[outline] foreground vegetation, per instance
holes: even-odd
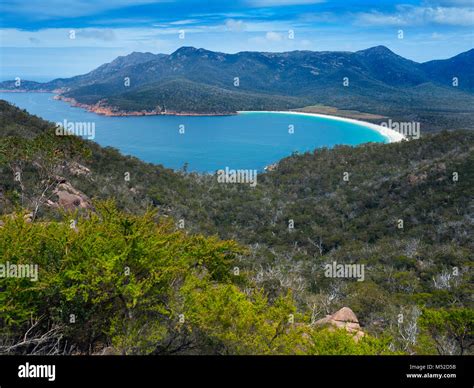
[[[329,353],[382,354],[388,351],[383,341],[368,337],[356,344],[346,331],[323,333],[304,324],[307,318],[297,312],[289,293],[270,302],[263,289],[250,282],[245,272],[236,271],[237,256],[245,252],[234,242],[199,235],[189,236],[177,230],[171,221],[160,219],[153,211],[137,217],[118,211],[112,203],[96,203],[96,212],[87,218],[79,217],[72,228],[69,220],[77,215],[69,214],[60,222],[25,222],[22,217],[7,217],[0,236],[0,252],[4,261],[17,264],[34,262],[39,265],[39,280],[8,278],[2,280],[1,307],[1,351],[9,353],[99,353],[104,351],[122,354],[273,354]]]
[[[219,184],[214,176],[176,172],[121,155],[116,151],[71,137],[56,137],[49,124],[1,101],[0,132],[0,210],[4,215],[0,224],[0,254],[2,262],[40,264],[39,282],[16,278],[0,279],[0,309],[1,351],[12,353],[95,353],[110,349],[118,353],[190,354],[385,354],[392,353],[425,354],[471,354],[473,334],[472,283],[474,159],[473,155],[474,135],[470,132],[446,132],[399,144],[375,144],[319,150],[281,160],[276,170],[259,176],[257,187]],[[347,305],[355,312],[367,336],[357,344],[348,333],[319,328],[313,322]],[[65,180],[93,200],[91,207],[60,212],[54,190]],[[324,265],[331,262],[365,265],[365,280],[329,278],[324,275]]]

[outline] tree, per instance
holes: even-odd
[[[450,309],[424,309],[420,320],[422,327],[431,338],[434,343],[439,354],[453,354],[454,352],[462,355],[470,351],[473,345],[474,333],[474,311],[469,308],[452,308]],[[452,343],[456,344],[455,348],[452,347]]]

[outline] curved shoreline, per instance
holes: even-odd
[[[399,142],[407,138],[404,135],[394,130],[384,126],[371,123],[359,120],[348,118],[315,113],[300,112],[290,111],[238,111],[237,114],[254,113],[269,113],[288,114],[310,116],[324,118],[333,120],[338,121],[348,122],[354,124],[366,127],[375,131],[379,133],[388,140],[388,143]]]
[[[365,121],[337,116],[315,113],[292,111],[238,111],[234,113],[204,113],[182,112],[157,112],[153,111],[127,112],[116,112],[111,109],[113,108],[79,103],[75,99],[62,96],[54,91],[47,91],[7,90],[0,90],[0,92],[17,92],[33,93],[37,92],[54,94],[53,100],[61,100],[71,105],[69,106],[81,108],[92,113],[112,117],[116,116],[120,117],[137,116],[223,116],[227,116],[235,114],[256,113],[271,113],[310,116],[351,123],[371,129],[377,132],[387,139],[388,143],[399,142],[407,138],[406,136],[394,130],[384,126],[371,123]]]

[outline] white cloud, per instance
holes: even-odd
[[[427,19],[440,24],[457,25],[470,26],[474,26],[474,8],[452,8],[438,7],[436,8],[432,8],[426,9],[425,15]]]
[[[238,32],[242,31],[246,29],[246,25],[240,20],[228,19],[225,23],[226,28],[230,31]]]
[[[282,34],[275,32],[267,32],[265,36],[266,40],[270,41],[275,42],[281,41],[283,38]]]
[[[268,31],[270,32],[266,32],[264,36],[258,35],[260,36],[256,36],[249,38],[249,42],[252,44],[257,44],[261,45],[268,44],[280,43],[284,41],[284,35],[281,33],[276,32],[272,31]]]
[[[405,16],[399,14],[397,15],[391,15],[385,14],[375,11],[368,13],[361,13],[357,14],[356,19],[356,23],[362,25],[379,26],[377,25],[386,26],[403,26],[409,23],[409,22]]]
[[[407,26],[412,25],[435,24],[465,26],[474,26],[474,8],[442,7],[417,7],[404,5],[397,7],[397,12],[388,14],[375,11],[356,14],[356,23],[361,25],[382,26]]]
[[[194,24],[199,22],[199,20],[195,19],[188,19],[184,20],[181,20],[169,22],[168,24],[173,25],[185,25]]]

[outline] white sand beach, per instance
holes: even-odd
[[[389,143],[398,142],[406,138],[404,135],[394,130],[384,126],[371,123],[363,121],[335,116],[313,113],[300,112],[288,111],[240,111],[237,113],[270,113],[289,114],[320,117],[333,120],[340,121],[348,122],[359,125],[369,128],[378,132],[387,139]]]

